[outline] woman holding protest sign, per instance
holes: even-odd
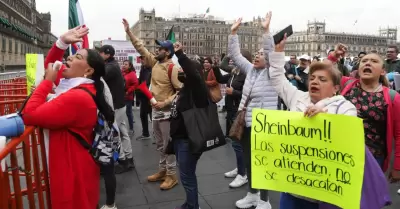
[[[303,92],[296,89],[285,77],[285,71],[284,66],[285,62],[284,55],[285,38],[275,48],[275,52],[270,53],[269,57],[270,61],[270,71],[271,82],[279,95],[288,106],[291,111],[304,112],[304,116],[311,117],[319,113],[341,114],[352,116],[357,116],[357,109],[351,102],[346,100],[343,96],[337,95],[340,89],[341,73],[329,63],[315,63],[310,66],[309,75],[309,92]],[[390,203],[387,184],[385,177],[369,151],[366,149],[364,172],[363,186],[361,202],[361,208],[381,208]],[[299,196],[287,193],[282,193],[280,201],[280,209],[300,209],[304,208],[311,209],[333,209],[339,207],[312,199]]]

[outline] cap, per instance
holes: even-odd
[[[162,48],[164,48],[168,50],[171,54],[172,55],[174,55],[174,51],[175,53],[173,43],[169,40],[162,41],[158,40],[157,40],[154,42]]]
[[[115,50],[113,46],[109,45],[104,45],[99,49],[99,53],[109,54],[109,55],[114,56],[115,54]]]
[[[303,54],[303,55],[299,57],[299,60],[311,60],[310,56],[309,56],[305,54]]]

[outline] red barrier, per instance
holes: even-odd
[[[19,137],[14,138],[10,140],[4,149],[0,151],[0,161],[5,160],[6,162],[6,166],[4,172],[0,166],[0,209],[23,209],[23,197],[26,195],[30,209],[36,208],[35,199],[35,193],[37,198],[39,209],[51,209],[48,172],[43,133],[41,129],[31,127],[27,127],[24,133]],[[20,153],[16,154],[20,150],[22,150],[23,163],[18,162],[18,157]],[[26,183],[26,188],[21,188],[21,178],[24,178]],[[13,183],[13,187],[11,187],[10,183],[11,179]]]
[[[0,89],[0,95],[27,95],[27,88],[25,87],[23,88],[18,88],[4,89]]]

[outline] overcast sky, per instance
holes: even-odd
[[[82,8],[86,25],[90,28],[90,34],[89,39],[91,45],[93,40],[102,40],[110,37],[115,40],[125,39],[125,35],[121,21],[122,18],[127,18],[131,25],[138,20],[139,14],[139,10],[142,6],[146,11],[155,8],[156,16],[166,17],[181,14],[182,17],[192,13],[202,14],[210,7],[210,15],[223,18],[226,20],[232,20],[242,16],[245,20],[251,20],[253,16],[264,16],[270,9],[273,13],[272,24],[272,30],[277,31],[292,23],[295,31],[305,30],[307,21],[317,19],[326,22],[328,31],[354,33],[373,34],[377,35],[379,27],[400,27],[400,0],[382,0],[378,1],[368,0],[338,0],[334,1],[316,0],[247,0],[243,1],[237,0],[203,0],[199,1],[187,0],[147,0],[143,1],[129,0],[79,0]],[[52,18],[52,31],[57,37],[68,29],[68,0],[36,0],[37,10],[40,12],[51,12]],[[398,40],[400,39],[400,32]]]

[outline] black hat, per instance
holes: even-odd
[[[99,53],[103,53],[102,52],[105,54],[109,54],[107,55],[114,56],[115,54],[115,50],[113,46],[109,45],[104,45],[99,49]]]

